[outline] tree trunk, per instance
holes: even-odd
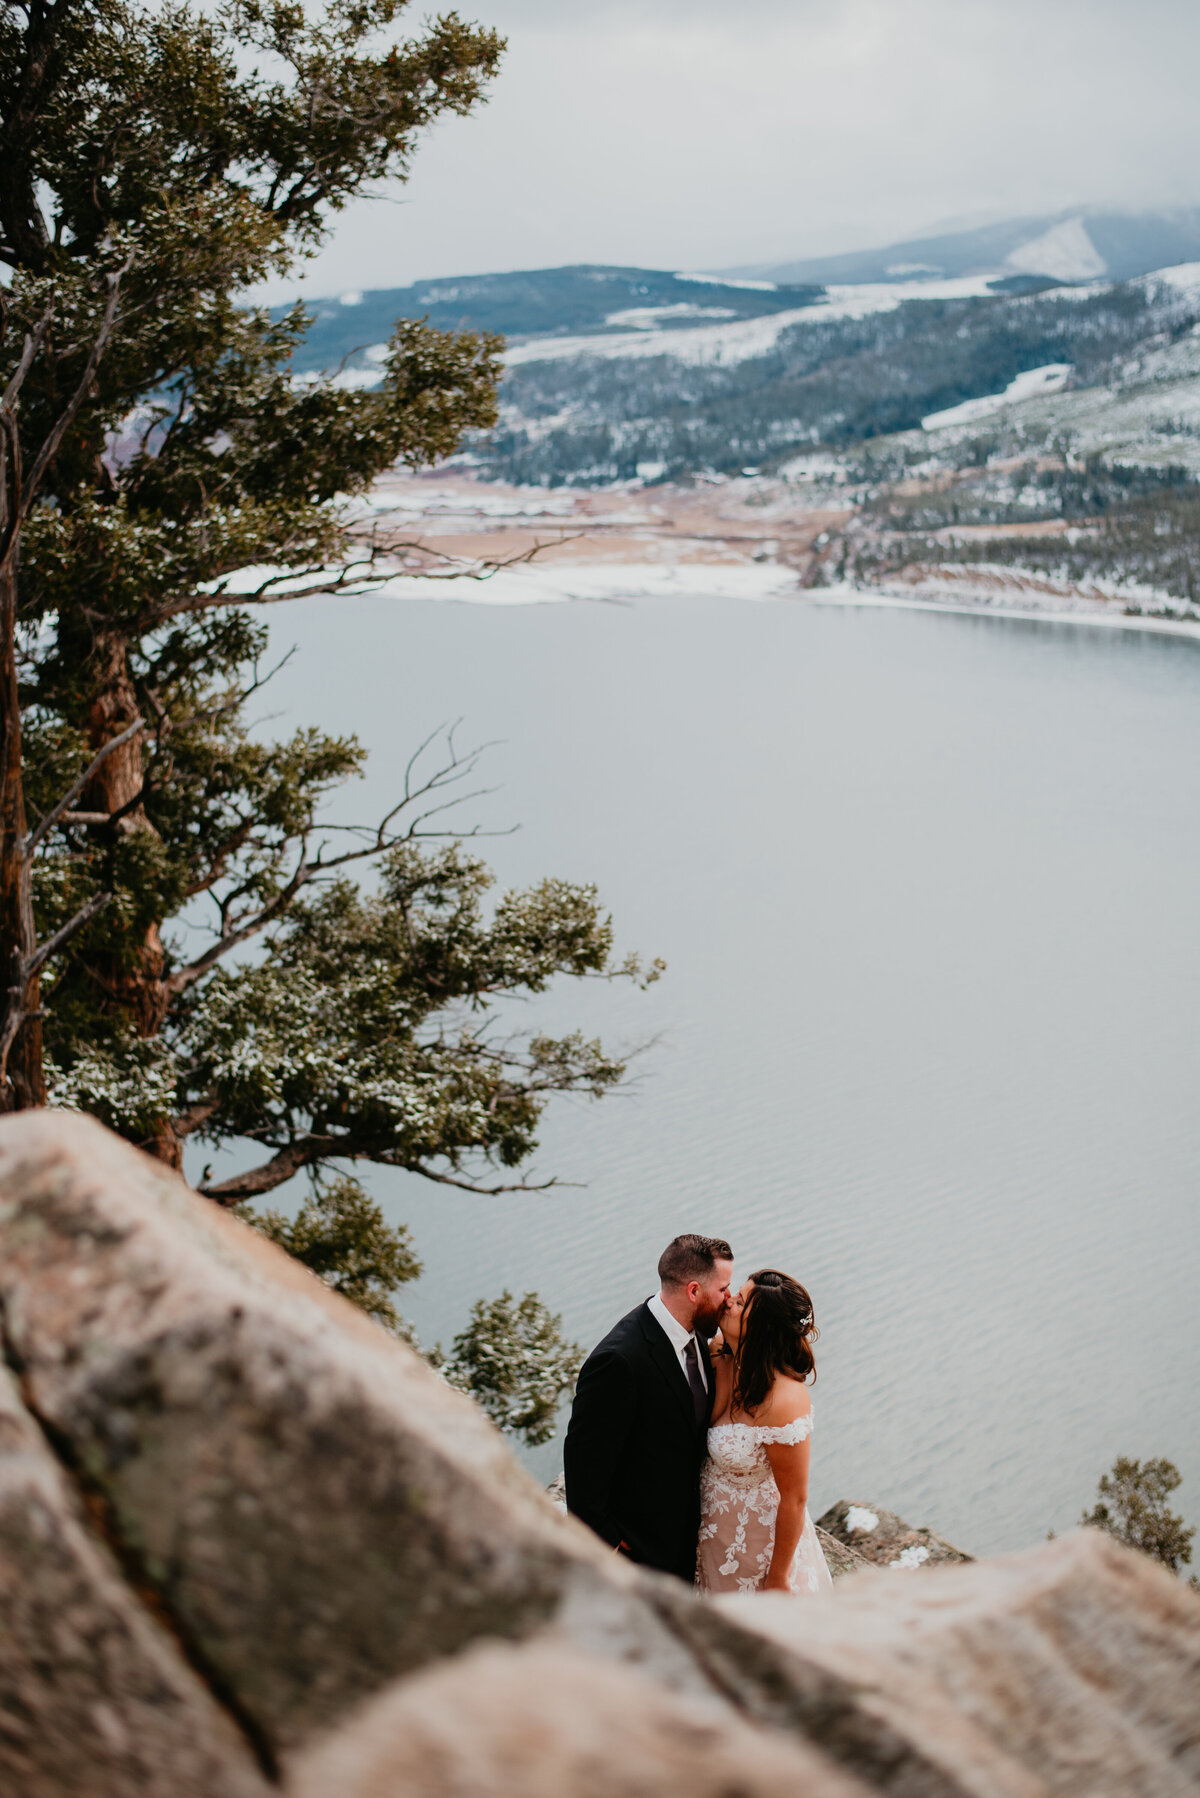
[[[158,923],[152,922],[135,945],[124,944],[118,953],[90,957],[93,970],[101,980],[109,1005],[126,1014],[138,1035],[149,1039],[161,1033],[171,996],[165,984],[166,958]],[[91,746],[98,751],[120,734],[139,716],[137,696],[129,668],[127,640],[118,633],[100,633],[91,655],[97,685],[88,709],[87,726]],[[81,810],[122,815],[115,828],[124,835],[153,830],[142,801],[144,773],[141,731],[107,757],[80,799]],[[182,1168],[183,1144],[165,1117],[152,1135],[139,1145],[156,1158],[177,1170]]]
[[[139,1036],[152,1037],[160,1034],[171,998],[164,984],[165,954],[158,924],[152,922],[132,952],[101,959],[104,987],[114,1005],[128,1014]],[[98,751],[129,727],[139,714],[136,692],[129,671],[127,642],[122,636],[105,633],[98,638],[93,655],[98,687],[88,709],[87,724],[91,746]],[[123,835],[152,830],[141,799],[143,784],[143,746],[140,732],[107,757],[81,798],[81,809],[101,813],[124,813],[116,827]]]
[[[7,990],[9,1019],[15,1009],[24,1013],[0,1076],[0,1109],[14,1111],[46,1104],[38,979],[22,982],[19,971],[22,961],[32,955],[35,946],[29,865],[23,853],[26,822],[22,771],[21,725],[15,642],[17,583],[14,552],[0,566],[0,987]]]

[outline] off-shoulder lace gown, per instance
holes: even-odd
[[[768,1444],[795,1444],[811,1434],[812,1414],[777,1429],[732,1422],[711,1427],[708,1433],[708,1456],[701,1474],[701,1525],[699,1533],[696,1583],[700,1590],[715,1593],[754,1590],[762,1586],[771,1562],[779,1495],[766,1450]],[[833,1583],[808,1512],[789,1575],[789,1588],[793,1594],[817,1593]]]

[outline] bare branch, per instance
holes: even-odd
[[[434,1182],[446,1185],[481,1196],[497,1196],[509,1193],[536,1193],[565,1188],[579,1189],[580,1183],[564,1182],[554,1178],[535,1184],[527,1182],[502,1183],[489,1186],[484,1186],[446,1174],[437,1172],[419,1163],[390,1161],[386,1165],[399,1166]]]
[[[129,741],[143,728],[144,721],[139,715],[125,730],[104,745],[85,770],[34,830],[26,835],[20,847],[21,855],[27,860],[31,858],[54,826],[67,815],[73,803],[91,781],[109,756]],[[80,814],[72,818],[73,822],[107,822],[121,814]]]
[[[174,995],[184,992],[208,972],[226,955],[242,943],[259,933],[286,909],[299,891],[312,877],[312,868],[303,854],[292,877],[276,896],[245,922],[232,929],[223,929],[221,936],[205,953],[194,961],[175,970],[164,983],[167,990]]]
[[[372,544],[368,555],[346,564],[335,572],[315,566],[284,570],[263,580],[258,587],[246,592],[234,592],[223,586],[209,593],[193,591],[154,609],[144,620],[149,628],[182,614],[197,613],[218,607],[265,604],[345,593],[352,597],[371,592],[397,577],[434,581],[466,579],[482,582],[507,569],[531,562],[546,549],[577,540],[583,532],[545,542],[537,541],[530,548],[509,557],[467,561],[417,541],[395,545]],[[383,556],[394,557],[407,548],[449,564],[444,570],[387,568],[375,571],[375,563]],[[283,582],[305,582],[281,588]]]

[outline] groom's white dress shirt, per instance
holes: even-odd
[[[650,1311],[663,1329],[677,1356],[682,1371],[687,1379],[687,1365],[685,1359],[686,1344],[695,1340],[695,1333],[684,1328],[665,1306],[659,1293],[655,1293],[648,1301]],[[701,1380],[707,1392],[708,1386],[707,1355],[703,1352],[701,1344],[697,1340],[697,1362]]]

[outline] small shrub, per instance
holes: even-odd
[[[1176,1572],[1191,1561],[1195,1529],[1184,1525],[1183,1518],[1167,1509],[1166,1500],[1181,1483],[1182,1476],[1172,1462],[1159,1458],[1143,1462],[1119,1456],[1110,1473],[1100,1476],[1097,1504],[1079,1520],[1083,1526],[1102,1529],[1117,1539],[1154,1558]]]
[[[451,1384],[471,1394],[500,1428],[534,1446],[547,1440],[553,1432],[560,1399],[572,1388],[584,1355],[579,1346],[562,1338],[561,1317],[548,1311],[535,1293],[527,1293],[517,1302],[507,1290],[496,1301],[476,1301],[467,1328],[455,1338],[449,1358],[431,1357]]]
[[[421,1268],[406,1228],[388,1226],[380,1209],[357,1181],[343,1176],[317,1188],[293,1220],[272,1209],[258,1214],[245,1205],[238,1208],[240,1216],[315,1272],[327,1284],[395,1333],[408,1335],[391,1299],[396,1287],[420,1276]]]

